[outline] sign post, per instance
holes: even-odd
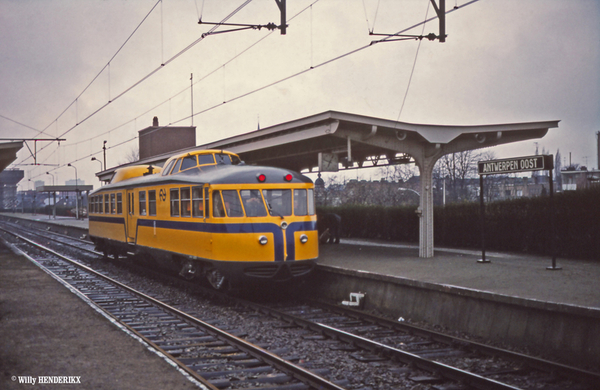
[[[555,242],[556,236],[555,215],[553,193],[554,192],[553,185],[553,155],[535,155],[537,156],[518,157],[498,160],[482,161],[478,162],[478,172],[480,176],[480,214],[482,238],[482,259],[477,261],[481,263],[489,263],[490,261],[485,259],[485,217],[483,176],[493,174],[503,174],[542,170],[548,170],[550,175],[549,180],[551,219],[551,236],[552,266],[547,267],[548,270],[561,270],[562,268],[556,266],[556,244]]]

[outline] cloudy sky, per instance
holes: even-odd
[[[340,111],[414,123],[443,124],[490,124],[561,119],[560,125],[539,141],[538,149],[571,157],[572,162],[597,168],[596,134],[600,129],[600,1],[594,0],[482,0],[466,5],[468,0],[446,0],[447,9],[458,8],[447,16],[446,43],[413,40],[370,44],[375,38],[368,33],[396,33],[435,15],[428,0],[288,0],[288,30],[286,36],[263,28],[201,37],[214,27],[197,21],[266,24],[279,21],[279,12],[274,0],[40,0],[0,0],[0,138],[66,138],[62,143],[37,142],[37,161],[46,165],[36,167],[26,146],[13,166],[26,170],[26,179],[52,181],[47,172],[53,173],[57,185],[73,177],[72,163],[87,184],[99,185],[94,175],[101,165],[90,157],[102,158],[102,141],[107,140],[107,166],[122,164],[137,145],[137,132],[152,124],[152,116],[158,116],[161,125],[188,126],[192,121],[190,77],[193,73],[193,119],[199,144],[255,130],[260,122],[261,128],[330,110]],[[535,154],[536,145],[533,140],[492,149],[497,158]],[[437,20],[406,32],[414,34],[438,32]]]

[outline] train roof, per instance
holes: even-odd
[[[181,172],[164,176],[160,173],[152,174],[125,179],[114,183],[108,184],[92,192],[92,194],[99,192],[118,189],[155,186],[178,183],[191,185],[214,184],[289,184],[312,183],[311,179],[297,172],[281,168],[260,166],[254,166],[242,164],[236,165],[217,164],[217,165],[200,166]],[[264,181],[259,181],[259,175],[264,175]],[[291,180],[286,180],[286,175],[291,175]]]

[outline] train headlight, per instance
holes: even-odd
[[[262,183],[266,181],[266,175],[265,175],[261,173],[256,176],[257,180]]]
[[[306,234],[302,234],[300,237],[300,242],[303,244],[307,242],[308,240],[308,236]]]
[[[288,175],[287,173],[284,177],[284,180],[288,182],[291,182],[293,178],[293,175],[288,173]]]
[[[268,238],[265,236],[260,236],[258,242],[262,245],[266,245],[268,242]]]

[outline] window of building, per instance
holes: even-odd
[[[180,214],[179,190],[180,189],[176,188],[175,188],[170,190],[170,204],[171,216],[179,216]]]
[[[190,217],[191,215],[191,204],[190,191],[190,187],[185,187],[180,189],[181,203],[181,216],[186,217]]]
[[[146,191],[140,191],[138,196],[139,200],[139,215],[144,216],[148,213],[147,212],[146,206],[147,208],[146,201]]]
[[[204,210],[202,192],[202,187],[196,186],[198,187],[192,187],[192,216],[195,217],[204,217]]]
[[[243,217],[244,213],[242,207],[238,193],[236,190],[224,190],[222,193],[223,199],[228,217]]]
[[[156,216],[156,191],[154,190],[150,190],[152,191],[148,191],[148,211],[150,216]]]

